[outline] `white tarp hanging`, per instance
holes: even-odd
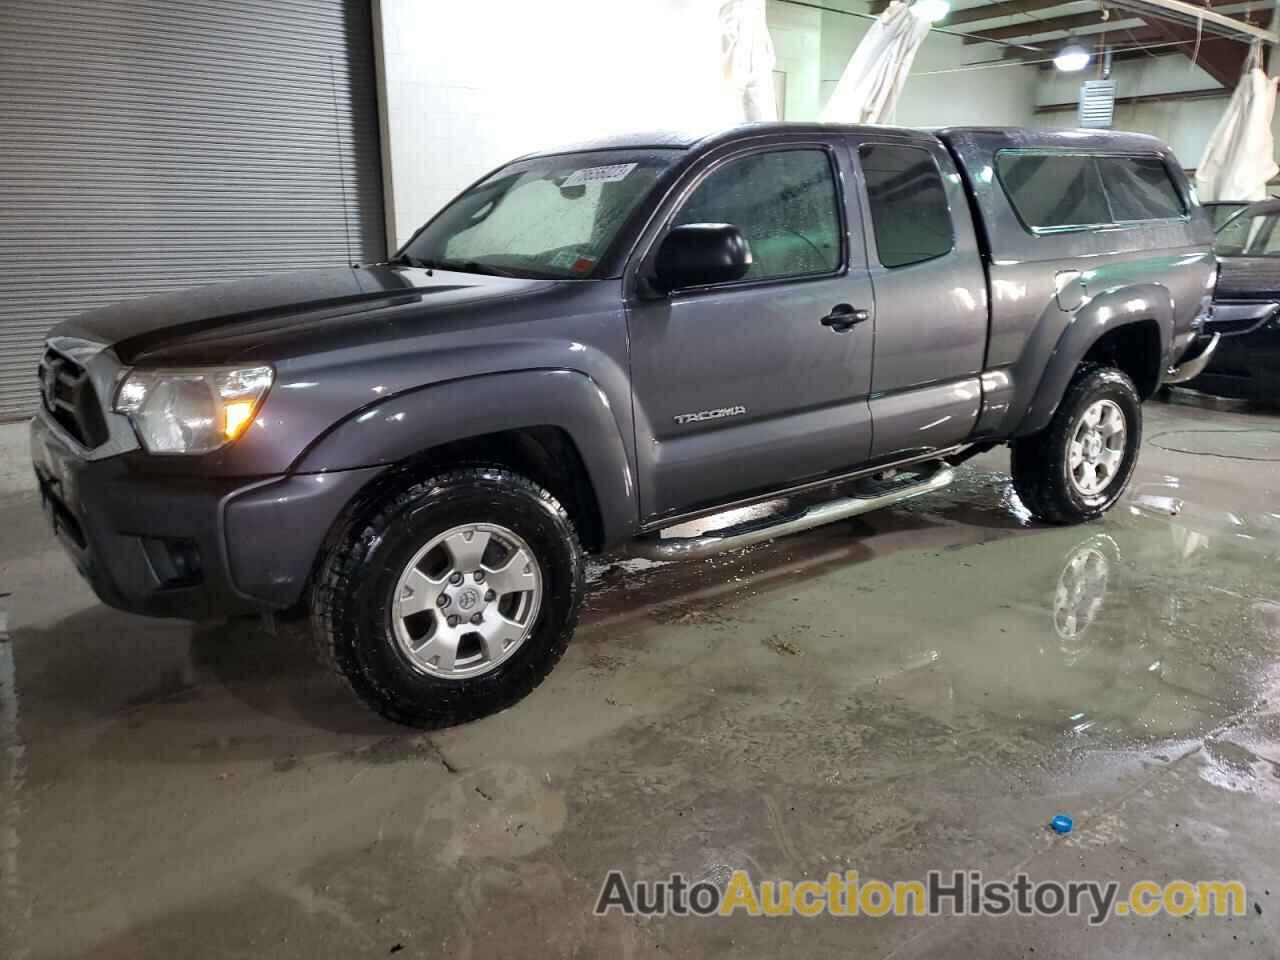
[[[774,89],[773,72],[776,60],[766,21],[766,0],[722,0],[720,11],[722,72],[730,122],[755,121],[774,121],[779,118]]]
[[[1267,199],[1267,182],[1280,171],[1275,161],[1272,121],[1277,96],[1276,79],[1267,77],[1260,65],[1259,47],[1255,44],[1241,79],[1207,144],[1195,175],[1196,188],[1201,200],[1252,201]]]
[[[894,0],[872,26],[856,48],[821,116],[824,122],[879,124],[889,122],[919,47],[930,30],[930,22],[912,12],[907,4]]]

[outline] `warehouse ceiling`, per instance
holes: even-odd
[[[1224,87],[1233,88],[1238,81],[1250,38],[1227,27],[1207,21],[1198,29],[1195,18],[1138,0],[1120,0],[1114,4],[1090,0],[958,0],[949,16],[935,24],[936,29],[965,36],[965,42],[975,45],[975,61],[992,58],[982,56],[983,45],[1000,44],[1000,58],[1047,64],[1068,36],[1100,47],[1111,46],[1115,60],[1171,55],[1194,56],[1195,62]],[[1234,2],[1203,3],[1198,5],[1245,25],[1267,29],[1274,9],[1272,0],[1238,0]],[[887,7],[890,0],[871,0],[867,11],[877,15]]]

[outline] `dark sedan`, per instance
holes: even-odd
[[[1221,333],[1219,345],[1204,372],[1186,385],[1221,396],[1270,403],[1280,401],[1280,200],[1265,200],[1244,207],[1218,226],[1215,248],[1220,264],[1212,316],[1205,327],[1205,334]]]

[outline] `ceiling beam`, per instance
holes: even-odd
[[[1181,45],[1152,45],[1113,52],[1112,59],[1114,63],[1129,61],[1148,61],[1154,58],[1173,56],[1183,57],[1185,53]],[[1051,70],[1055,69],[1051,61],[1040,65],[1041,70]]]
[[[1158,12],[1143,15],[1128,7],[1112,8],[1110,20],[1103,20],[1099,11],[1072,16],[1026,21],[990,29],[975,31],[964,38],[967,45],[988,41],[1004,41],[1037,36],[1052,32],[1075,32],[1096,27],[1101,29],[1097,33],[1110,32],[1112,24],[1127,23],[1137,20],[1150,24],[1168,24],[1175,27],[1184,26],[1194,36],[1196,27],[1161,18]],[[1218,16],[1243,31],[1259,29],[1255,23],[1265,15],[1269,18],[1269,11],[1244,10]],[[1248,37],[1242,34],[1223,38],[1220,32],[1206,30],[1201,33],[1204,39],[1225,39],[1229,42],[1247,41]],[[1114,43],[1123,43],[1123,33],[1118,33]]]
[[[1149,26],[1139,26],[1131,28],[1122,28],[1106,34],[1106,45],[1120,49],[1154,43],[1169,42],[1164,33]],[[1043,61],[1052,58],[1062,44],[1061,39],[1060,40],[1038,41],[1033,45],[1014,47],[1006,47],[1002,52],[1002,59],[1029,62]],[[1083,35],[1077,38],[1085,46],[1093,46],[1095,50],[1099,50],[1103,44],[1094,42],[1102,39],[1103,35]],[[1167,52],[1181,52],[1181,46],[1171,46],[1163,49]]]
[[[1242,37],[1238,39],[1218,37],[1206,34],[1197,38],[1197,31],[1194,27],[1153,18],[1147,24],[1162,35],[1162,39],[1180,43],[1179,50],[1189,58],[1195,53],[1195,63],[1226,89],[1233,91],[1239,81],[1249,46]]]
[[[941,27],[947,28],[971,23],[1052,9],[1072,3],[1075,0],[999,0],[990,4],[953,11],[937,24]]]
[[[1086,13],[1047,19],[1030,20],[995,28],[973,32],[964,38],[964,44],[970,44],[998,40],[1006,40],[1063,31],[1073,31],[1081,28],[1106,26],[1109,21],[1103,19],[1101,11],[1095,10]],[[1123,17],[1113,14],[1112,19],[1118,23]],[[1127,18],[1132,19],[1136,14]]]
[[[1193,25],[1199,20],[1219,28],[1218,32],[1225,28],[1233,35],[1242,34],[1249,39],[1258,39],[1269,44],[1280,43],[1280,35],[1272,31],[1245,21],[1248,15],[1227,15],[1208,8],[1179,0],[1127,0],[1120,5],[1138,12],[1148,21],[1160,17],[1174,17]]]
[[[1118,30],[1106,34],[1106,44],[1114,49],[1113,57],[1115,61],[1148,59],[1153,56],[1179,55],[1189,57],[1196,52],[1196,63],[1227,90],[1233,90],[1238,82],[1248,45],[1240,41],[1204,34],[1196,51],[1196,29],[1178,24],[1153,19],[1150,23],[1139,27]],[[1041,64],[1041,69],[1051,69],[1051,60],[1061,41],[1041,41],[1036,46],[1008,47],[1002,53],[1002,59]],[[1081,36],[1080,41],[1088,45],[1090,36]]]
[[[1224,98],[1230,95],[1225,89],[1210,89],[1183,91],[1162,94],[1115,97],[1116,106],[1156,103]],[[1034,113],[1041,114],[1074,111],[1078,109],[1078,102],[1045,104],[1035,107]]]
[[[1221,0],[1208,0],[1202,5],[1189,3],[1184,0],[1114,0],[1109,6],[1117,2],[1134,10],[1136,16],[1142,16],[1145,11],[1150,11],[1153,17],[1160,15],[1159,10],[1167,11],[1176,18],[1185,17],[1193,23],[1197,16],[1203,15],[1205,20],[1231,30],[1238,30],[1269,43],[1280,43],[1280,36],[1269,30],[1272,5],[1259,2],[1257,10],[1225,14],[1212,8],[1227,5]],[[1071,3],[1075,0],[995,0],[989,3],[954,11],[936,25],[943,29],[964,24],[1053,9]],[[878,15],[886,10],[892,0],[871,0],[867,7],[870,13]],[[1247,25],[1242,28],[1237,25],[1241,22]]]
[[[1076,0],[993,0],[993,2],[960,10],[954,10],[945,18],[936,24],[942,28],[1050,9],[1070,4]],[[873,0],[869,6],[869,12],[877,16],[888,7],[890,0]]]
[[[1112,58],[1114,62],[1139,61],[1166,56],[1183,56],[1184,52],[1181,45],[1172,45],[1143,47],[1113,52]]]

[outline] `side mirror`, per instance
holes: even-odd
[[[699,223],[678,226],[671,229],[662,242],[655,259],[653,282],[656,287],[665,292],[691,287],[735,281],[743,278],[753,262],[747,241],[736,226],[720,223]]]

